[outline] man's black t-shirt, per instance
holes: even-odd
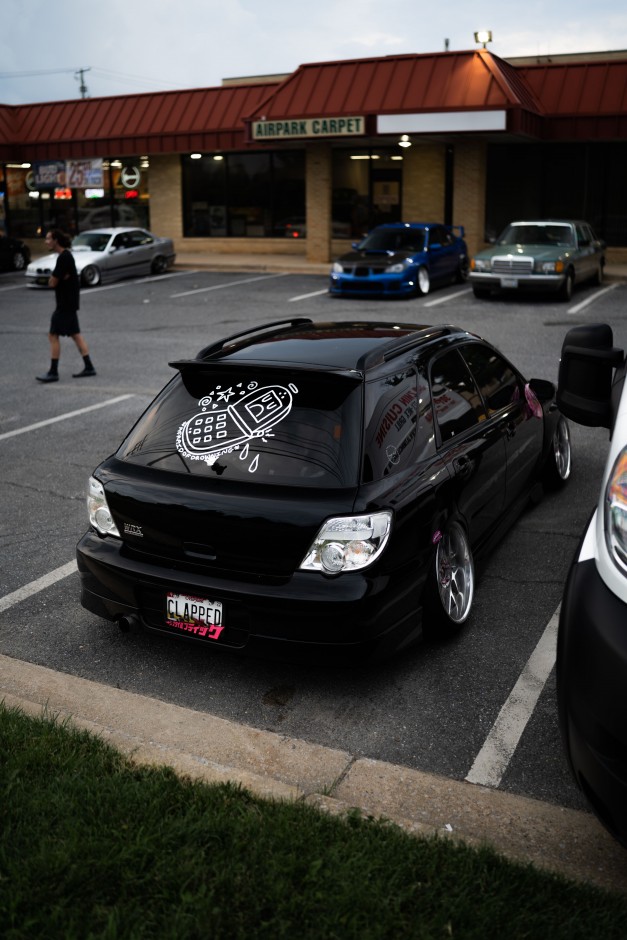
[[[73,256],[68,249],[64,249],[58,256],[52,276],[58,279],[58,283],[55,288],[56,308],[59,312],[68,313],[76,312],[79,308],[80,285],[75,263]]]

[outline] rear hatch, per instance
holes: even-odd
[[[127,552],[178,568],[209,570],[221,576],[288,578],[302,561],[322,521],[331,514],[351,513],[357,491],[362,439],[362,385],[361,376],[304,369],[277,369],[244,364],[231,365],[193,362],[172,380],[143,414],[116,454],[96,470]]]

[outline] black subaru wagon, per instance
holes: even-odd
[[[552,382],[527,379],[490,344],[457,327],[373,322],[324,322],[298,319],[273,323],[234,335],[201,350],[195,358],[171,363],[176,373],[147,409],[114,454],[99,465],[89,482],[90,528],[76,547],[84,607],[126,629],[141,627],[236,651],[307,656],[317,647],[328,656],[357,652],[380,656],[408,646],[424,631],[442,635],[457,630],[470,615],[475,587],[475,565],[543,484],[564,485],[572,470],[568,424],[556,408]]]

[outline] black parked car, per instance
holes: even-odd
[[[527,380],[492,346],[458,327],[372,322],[319,323],[298,319],[269,324],[210,345],[192,359],[171,363],[177,373],[146,410],[115,453],[94,470],[88,500],[91,527],[77,547],[84,607],[127,628],[139,626],[234,650],[308,655],[315,646],[334,659],[340,652],[389,653],[418,639],[422,628],[441,636],[458,629],[470,615],[475,585],[475,563],[508,527],[540,484],[565,484],[571,470],[568,424],[556,409],[552,382]]]
[[[18,239],[3,235],[0,235],[0,270],[5,271],[19,271],[24,270],[30,261],[31,257],[31,253],[29,248],[25,243]]]

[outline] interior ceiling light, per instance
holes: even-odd
[[[403,134],[399,140],[398,145],[403,148],[407,148],[413,146],[407,134]]]
[[[197,160],[202,158],[202,154],[200,153],[191,153],[190,156],[191,159]]]
[[[479,30],[474,33],[474,39],[476,43],[481,43],[484,49],[487,47],[487,43],[492,42],[493,38],[492,31],[488,30]]]

